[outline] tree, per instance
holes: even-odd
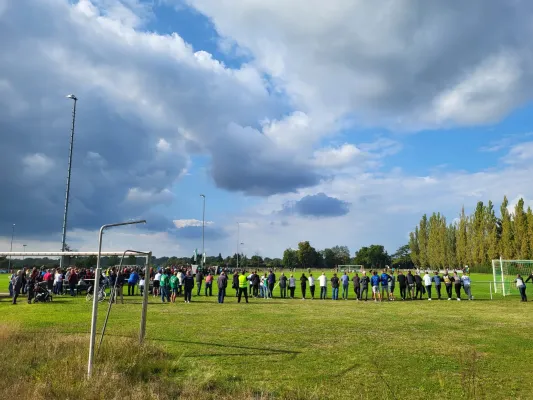
[[[127,261],[129,266],[130,265],[137,265],[137,260],[136,256],[132,255],[129,255]]]
[[[469,250],[468,241],[468,224],[469,226],[468,218],[465,213],[464,205],[461,212],[456,233],[456,259],[458,265],[467,265],[470,259],[471,254]]]
[[[309,241],[303,241],[298,244],[298,259],[300,266],[304,268],[308,268],[315,267],[317,263],[317,252],[314,247],[310,245]]]
[[[329,248],[325,248],[321,253],[323,260],[323,264],[325,268],[329,269],[333,269],[336,265],[336,261],[335,254],[333,250]]]
[[[529,259],[533,258],[533,211],[530,206],[529,208],[528,206],[527,215],[528,234],[529,248],[529,254],[527,259]]]
[[[446,232],[445,258],[445,265],[443,266],[450,267],[457,267],[456,246],[456,237],[457,239],[456,225],[450,224],[447,229]]]
[[[96,255],[92,255],[90,256],[89,256],[83,260],[83,267],[89,269],[96,267],[97,263],[97,257]]]
[[[220,264],[220,263],[224,263],[222,262],[224,261],[222,256],[220,252],[216,260],[216,262]]]
[[[391,256],[392,260],[392,265],[397,266],[401,268],[413,268],[413,263],[411,259],[411,252],[410,245],[406,244],[398,248],[395,253]]]
[[[283,256],[282,263],[284,267],[289,269],[294,268],[298,265],[298,251],[289,248],[284,251]]]
[[[515,206],[513,222],[514,220],[514,242],[515,256],[517,259],[524,260],[528,258],[529,254],[529,242],[527,220],[527,215],[524,211],[524,201],[521,197]]]
[[[118,256],[114,255],[115,256],[110,256],[107,261],[107,263],[108,267],[112,267],[117,266],[120,264],[120,259]]]
[[[490,263],[491,260],[499,258],[499,245],[501,233],[501,223],[498,219],[495,214],[494,207],[492,201],[489,201],[486,208],[485,218],[487,247],[486,246],[487,256],[485,263]]]
[[[425,270],[429,265],[428,254],[428,234],[429,226],[426,214],[424,214],[420,222],[419,229],[418,239],[419,253],[419,266]]]
[[[513,230],[512,222],[510,214],[508,210],[508,200],[506,196],[505,196],[500,208],[502,225],[501,226],[502,229],[500,245],[500,252],[501,256],[505,259],[513,259],[515,253],[514,249]]]
[[[264,262],[262,258],[257,254],[253,256],[252,256],[250,260],[250,264],[252,268],[257,269],[261,268],[264,266]]]
[[[420,253],[418,241],[419,232],[418,231],[418,227],[415,227],[415,232],[410,232],[409,237],[409,242],[410,256],[411,260],[415,265],[419,264],[420,260]]]
[[[355,253],[354,262],[357,265],[370,266],[374,268],[382,268],[386,265],[390,265],[391,261],[390,257],[382,245],[372,245],[368,247],[363,247]]]
[[[335,246],[330,250],[333,252],[335,261],[335,265],[346,265],[350,263],[350,252],[348,247],[346,246]]]

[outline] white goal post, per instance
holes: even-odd
[[[521,274],[524,278],[530,274],[533,270],[533,260],[506,260],[500,257],[500,259],[492,260],[492,265],[494,289],[494,293],[500,293],[504,296],[518,294],[518,289],[513,285],[517,274]]]
[[[337,265],[339,272],[361,272],[364,270],[364,266],[362,265]]]

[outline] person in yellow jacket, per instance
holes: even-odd
[[[238,278],[239,283],[238,298],[238,303],[242,302],[240,301],[243,293],[247,304],[248,302],[248,283],[246,275],[244,270],[242,270],[241,274]]]

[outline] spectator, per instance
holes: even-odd
[[[154,276],[153,283],[153,293],[154,297],[159,296],[160,286],[161,273],[159,268]]]
[[[365,301],[367,301],[368,297],[368,287],[370,282],[370,278],[366,275],[366,270],[365,272],[364,270],[363,275],[360,280],[361,288],[361,301],[363,297],[363,292],[365,295]]]
[[[274,287],[276,282],[276,277],[273,271],[271,269],[270,272],[268,276],[268,294],[272,299]]]
[[[119,270],[116,275],[115,288],[113,292],[113,300],[116,304],[117,302],[117,298],[120,297],[121,303],[122,304],[124,304],[123,293],[123,288],[125,281],[124,271]]]
[[[471,293],[471,282],[470,277],[468,272],[464,272],[461,278],[461,282],[466,295],[469,300],[473,300],[473,297]]]
[[[248,283],[247,278],[245,274],[245,271],[243,270],[241,275],[238,277],[239,283],[238,300],[238,304],[239,302],[240,304],[243,293],[247,304],[248,302],[248,295],[247,291],[248,287]]]
[[[302,299],[305,300],[306,296],[306,288],[308,280],[308,279],[303,272],[301,277],[302,278],[300,278],[302,295]]]
[[[526,288],[526,284],[524,280],[519,273],[517,276],[515,280],[514,281],[520,293],[521,297],[521,302],[527,302]]]
[[[385,293],[387,294],[386,299],[390,300],[389,295],[390,297],[389,287],[389,283],[391,279],[389,274],[384,269],[381,275],[380,274],[381,290],[381,299],[385,299]]]
[[[224,303],[225,294],[227,286],[228,280],[226,275],[224,271],[223,270],[220,276],[219,276],[217,281],[218,291],[218,303],[222,304],[223,303]]]
[[[380,277],[378,276],[376,271],[373,271],[372,276],[370,279],[372,287],[372,296],[375,302],[377,302],[378,298],[379,298],[381,302],[380,287],[379,288],[380,283]]]
[[[170,276],[169,283],[171,292],[171,296],[170,299],[172,303],[175,303],[176,298],[178,294],[178,281],[179,283],[178,276],[178,272],[176,272]]]
[[[15,281],[13,287],[12,305],[13,304],[17,304],[17,299],[20,293],[22,286],[23,281],[22,276],[22,270],[19,270],[16,275]]]
[[[213,277],[210,272],[208,274],[205,279],[206,286],[205,287],[205,296],[212,296],[212,289]]]
[[[452,296],[452,285],[453,283],[452,278],[449,274],[448,270],[446,269],[444,274],[443,277],[442,277],[445,284],[445,287],[448,298],[448,300],[451,300]]]
[[[432,288],[432,278],[428,270],[423,277],[424,283],[428,297],[428,301],[430,301],[432,300],[432,296],[431,292]]]
[[[336,273],[334,273],[332,279],[331,277],[332,295],[332,300],[338,300],[338,296],[339,288],[340,281]]]
[[[128,296],[134,296],[135,294],[135,288],[139,280],[139,276],[136,270],[132,270],[128,279]]]
[[[454,284],[454,285],[457,298],[457,301],[461,301],[461,290],[462,282],[456,271],[455,270],[452,280]]]
[[[406,277],[409,293],[411,300],[415,299],[415,278],[409,269]]]
[[[281,298],[286,298],[287,296],[287,277],[283,274],[285,273],[281,273],[279,284],[281,296]]]
[[[294,299],[294,296],[296,284],[296,280],[293,275],[294,274],[291,274],[289,280],[289,286],[290,298],[293,299]]]
[[[355,273],[352,279],[352,283],[353,282],[355,296],[357,301],[361,300],[360,299],[361,294],[360,279],[357,273]]]
[[[192,291],[194,287],[194,279],[191,275],[191,272],[188,270],[184,279],[185,300],[185,303],[190,303],[192,298]]]
[[[72,296],[76,296],[76,287],[78,283],[78,274],[77,274],[75,269],[71,267],[69,278],[68,276],[68,280],[70,295]]]
[[[345,300],[349,299],[348,298],[349,281],[350,281],[349,277],[345,271],[341,278],[343,289],[342,294],[342,298]]]
[[[325,300],[327,296],[327,278],[324,272],[323,272],[321,276],[319,277],[320,291],[320,299],[324,299]]]
[[[433,278],[432,276],[432,280],[435,284],[435,287],[437,292],[438,298],[438,300],[441,300],[441,278],[438,271],[435,271],[434,274]]]
[[[196,275],[197,294],[197,296],[199,296],[201,295],[201,289],[203,281],[203,277],[204,278],[202,273],[199,269]]]
[[[312,301],[314,299],[315,291],[315,280],[311,272],[309,275],[308,281],[309,279],[309,285],[311,297]],[[310,268],[309,269],[310,271]]]
[[[418,299],[418,297],[421,301],[425,290],[423,284],[422,279],[419,272],[416,272],[415,277],[414,275],[416,290],[415,299]]]

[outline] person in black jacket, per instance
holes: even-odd
[[[359,301],[360,299],[361,292],[360,287],[360,279],[357,273],[355,273],[352,279],[353,283],[356,300]]]
[[[280,279],[279,282],[280,292],[281,298],[286,298],[287,296],[287,277],[283,274],[285,273],[281,273]]]
[[[403,301],[404,300],[406,299],[407,279],[405,275],[403,274],[401,270],[398,273],[397,280],[399,285],[400,291],[400,295]]]
[[[422,282],[422,278],[421,278],[419,273],[415,273],[417,274],[414,277],[415,281],[416,289],[415,299],[418,299],[419,294],[420,295],[419,299],[422,300],[422,297],[424,293],[424,288]]]
[[[259,276],[257,273],[257,271],[254,271],[251,281],[252,285],[252,296],[255,298],[257,298],[259,294],[260,277]]]
[[[413,300],[415,297],[415,279],[410,270],[408,270],[408,272],[406,276],[408,288],[411,300]]]
[[[235,271],[233,275],[232,284],[232,288],[236,290],[235,296],[238,297],[239,289],[239,275],[237,271]]]
[[[300,279],[301,283],[302,299],[304,299],[305,301],[306,295],[306,290],[308,279],[303,272],[302,275]]]
[[[187,271],[187,273],[184,279],[185,302],[186,303],[190,303],[192,296],[192,291],[194,287],[194,279],[191,275],[191,271]]]
[[[198,271],[196,275],[197,292],[197,296],[200,296],[203,279],[204,278],[203,275],[201,271]]]

